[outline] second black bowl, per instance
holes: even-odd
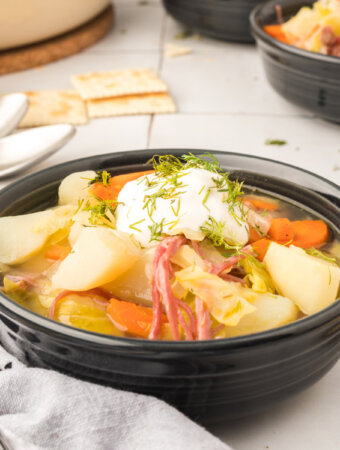
[[[278,93],[289,101],[306,109],[327,120],[340,123],[340,58],[304,50],[283,43],[268,35],[262,28],[267,25],[276,23],[275,5],[279,4],[277,0],[271,0],[258,6],[252,11],[250,18],[251,29],[257,43],[263,62],[268,81]],[[296,14],[301,7],[313,5],[314,1],[298,0],[289,0],[282,3],[283,16],[285,20]]]
[[[169,14],[189,28],[200,32],[211,37],[228,41],[243,42],[253,42],[249,27],[249,15],[253,7],[260,2],[257,0],[163,0],[163,4]]]

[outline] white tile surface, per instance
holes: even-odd
[[[212,150],[224,150],[255,155],[289,163],[317,173],[330,180],[340,184],[340,170],[335,170],[340,164],[340,150],[339,127],[321,120],[303,117],[253,116],[212,114],[208,115],[194,114],[178,114],[171,116],[155,116],[153,123],[150,144],[150,148],[198,148]],[[264,144],[267,139],[280,139],[288,141],[286,146],[269,146]]]
[[[164,58],[161,73],[171,86],[175,86],[174,94],[177,101],[180,112],[253,114],[295,115],[313,116],[311,114],[289,103],[274,92],[265,81],[265,76],[260,58],[252,45],[225,43],[206,38],[197,40],[194,36],[180,41],[172,38],[181,28],[177,27],[166,33],[164,45],[170,42],[175,44],[192,48],[192,53],[181,57],[171,58]]]
[[[71,75],[84,73],[94,71],[140,67],[141,68],[147,67],[156,70],[158,66],[158,54],[147,52],[134,52],[103,54],[93,54],[86,51],[70,57],[44,66],[40,68],[36,68],[12,74],[0,76],[0,94],[7,92],[18,91],[72,88],[70,80]]]
[[[116,4],[115,11],[114,25],[111,31],[104,39],[88,49],[88,53],[103,53],[133,51],[159,51],[161,31],[165,14],[163,10],[159,7],[158,3],[150,2],[145,5],[141,5],[138,1],[124,1]]]
[[[340,450],[339,415],[340,393],[339,387],[340,371],[340,362],[324,378],[311,388],[277,405],[266,412],[250,417],[234,421],[227,424],[219,424],[211,427],[211,431],[227,442],[237,450]]]
[[[41,68],[0,77],[0,93],[36,89],[54,89],[70,87],[69,76],[75,73],[116,68],[142,67],[159,68],[177,102],[180,113],[176,115],[128,117],[92,120],[88,125],[78,128],[75,138],[59,152],[36,168],[36,170],[71,159],[114,151],[147,148],[195,148],[226,150],[263,156],[296,165],[315,172],[340,184],[340,127],[314,118],[304,111],[288,103],[272,91],[265,80],[260,60],[253,46],[230,44],[202,37],[198,39],[194,36],[182,41],[173,37],[184,29],[169,17],[165,20],[160,0],[148,0],[148,5],[140,5],[140,0],[116,0],[116,17],[114,27],[109,35],[97,44],[80,54]],[[212,431],[238,450],[336,450],[340,448],[338,424],[340,398],[339,393],[340,365],[338,364],[325,378],[312,388],[265,413],[238,421],[213,427]],[[193,54],[171,59],[163,58],[163,49],[167,42],[193,47]],[[282,147],[265,146],[267,138],[287,140],[288,144]]]

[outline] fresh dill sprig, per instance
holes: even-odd
[[[326,261],[329,262],[338,264],[336,258],[331,257],[320,251],[315,248],[309,248],[311,249],[306,249],[305,252],[309,255],[313,256]]]
[[[84,199],[78,199],[78,206],[75,212],[76,215],[81,209],[84,203]]]
[[[203,205],[209,212],[210,210],[206,204],[207,201],[211,192],[211,190],[212,189],[208,188],[202,202]]]
[[[200,227],[200,231],[204,233],[207,239],[216,247],[224,247],[227,251],[231,251],[235,253],[239,253],[243,246],[244,245],[236,243],[234,244],[229,244],[226,240],[224,235],[225,231],[225,222],[218,222],[210,215],[208,219],[204,224],[204,225]]]
[[[245,214],[241,198],[244,194],[242,190],[243,183],[229,179],[229,172],[224,172],[221,167],[216,157],[209,153],[206,153],[199,156],[190,153],[179,157],[171,155],[155,155],[151,161],[154,167],[156,175],[156,179],[148,186],[146,181],[147,187],[153,187],[158,184],[159,188],[158,192],[150,196],[145,196],[145,203],[144,208],[147,208],[148,214],[150,218],[155,210],[157,198],[169,199],[177,197],[184,192],[174,191],[177,189],[186,187],[179,178],[185,175],[187,169],[202,169],[210,172],[214,174],[212,178],[214,185],[209,187],[203,186],[199,193],[199,195],[206,189],[205,195],[202,202],[205,208],[209,210],[206,203],[213,188],[218,192],[223,193],[223,202],[227,204],[229,212],[240,225],[244,222]],[[163,178],[164,184],[160,183]]]
[[[287,145],[287,141],[279,139],[266,139],[265,144],[266,145],[278,146],[282,146]]]
[[[263,238],[269,238],[269,235],[261,230],[259,226],[255,224],[255,225],[252,226],[259,235]]]
[[[108,186],[109,182],[111,178],[111,174],[106,171],[98,171],[97,170],[96,175],[93,179],[89,179],[88,186],[90,186],[95,183],[100,183],[104,185],[104,186]]]
[[[176,217],[178,217],[180,209],[181,201],[181,200],[179,197],[177,200],[177,207],[176,211],[172,205],[171,204],[171,208],[173,213]],[[176,201],[173,198],[172,202]]]
[[[182,156],[182,158],[185,162],[185,169],[194,168],[200,168],[212,172],[219,173],[223,172],[219,163],[216,157],[211,154],[207,152],[201,155],[201,157],[196,156],[191,153]]]
[[[161,222],[152,224],[148,226],[149,229],[151,234],[149,242],[156,241],[160,241],[163,233],[163,227],[164,219],[162,219]]]
[[[178,172],[184,168],[183,162],[178,158],[172,155],[154,155],[150,162],[152,163],[156,174],[165,177],[172,175]]]
[[[168,189],[163,188],[153,194],[149,195],[145,195],[144,200],[144,204],[143,209],[146,209],[148,214],[151,219],[153,214],[156,209],[156,201],[158,198],[162,198],[166,200],[172,199],[176,199],[180,200],[179,195],[186,193],[183,191],[176,191],[176,187],[172,187]]]
[[[83,211],[89,211],[90,213],[89,222],[93,225],[105,225],[113,228],[115,223],[114,214],[118,205],[117,200],[103,200],[96,197],[97,203],[93,205],[88,201],[86,203],[82,208]]]
[[[135,226],[145,221],[145,218],[142,219],[136,222],[129,225],[129,229],[130,228],[136,231],[141,232],[141,230]]]

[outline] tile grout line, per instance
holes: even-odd
[[[157,71],[157,75],[160,76],[162,71],[164,58],[164,44],[166,32],[167,24],[167,16],[165,12],[166,11],[163,12],[162,23],[159,45],[159,57]],[[150,148],[150,144],[154,119],[154,114],[151,114],[149,123],[146,148],[148,149]]]

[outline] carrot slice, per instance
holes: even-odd
[[[294,236],[294,231],[292,223],[288,218],[276,218],[272,219],[268,234],[272,240],[281,243],[286,243],[293,240]]]
[[[125,184],[138,178],[155,172],[152,170],[148,170],[150,171],[145,171],[129,173],[115,176],[110,179],[107,186],[101,183],[95,183],[90,187],[90,192],[97,197],[103,200],[107,200],[111,201],[116,199],[120,191],[121,191]]]
[[[248,243],[253,243],[261,239],[262,239],[262,237],[258,231],[253,227],[249,225],[249,238]]]
[[[252,247],[258,258],[259,259],[262,261],[263,261],[269,246],[271,242],[271,240],[264,238],[259,240],[258,240],[252,244]]]
[[[292,222],[294,237],[292,243],[293,245],[304,248],[319,247],[323,245],[327,241],[328,237],[328,228],[325,222],[321,220],[305,220],[301,221],[296,221]]]
[[[65,259],[67,255],[71,252],[72,248],[69,246],[65,246],[57,244],[53,244],[50,248],[44,255],[46,259],[55,260],[61,260]]]
[[[291,41],[284,31],[283,32],[282,24],[279,24],[275,25],[268,25],[263,27],[264,31],[272,37],[282,42],[289,44],[291,44]]]
[[[278,205],[276,203],[259,199],[258,199],[246,197],[244,199],[244,204],[249,207],[251,208],[252,207],[256,209],[261,210],[274,211],[278,209]]]
[[[118,300],[112,297],[107,307],[107,311],[117,328],[142,338],[148,338],[151,329],[152,323],[153,312],[151,308],[141,306],[130,302]],[[162,319],[163,323],[167,322],[167,318],[163,314]]]

